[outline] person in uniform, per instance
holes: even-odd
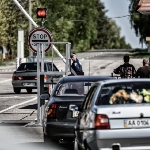
[[[73,61],[71,66],[75,72],[83,72],[81,63],[79,61],[77,58],[75,53],[71,53],[71,57],[72,61]]]
[[[143,62],[143,67],[141,67],[137,70],[136,77],[139,78],[150,78],[150,71],[149,60],[147,59],[143,59],[143,60],[142,64]]]
[[[120,77],[123,78],[132,78],[136,77],[136,72],[135,67],[131,64],[129,64],[130,57],[127,55],[126,54],[123,58],[124,62],[124,64],[119,66],[118,68],[114,69],[113,73],[114,72],[116,74],[120,74]]]

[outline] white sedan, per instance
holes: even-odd
[[[86,150],[146,150],[150,149],[150,79],[120,79],[118,80],[110,80],[97,82],[92,86],[87,95],[85,99],[75,124],[75,134],[74,149],[77,150],[83,149]]]

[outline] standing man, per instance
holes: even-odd
[[[124,62],[124,64],[119,66],[118,68],[114,69],[114,73],[116,74],[120,74],[120,77],[123,78],[132,78],[136,76],[136,72],[135,67],[131,64],[129,64],[130,57],[127,55],[126,54],[123,58]]]
[[[136,77],[139,78],[150,78],[150,71],[149,60],[147,59],[143,59],[143,67],[141,67],[137,70]]]
[[[77,58],[75,53],[71,53],[71,58],[73,62],[71,66],[75,72],[83,72],[81,63],[79,61]]]

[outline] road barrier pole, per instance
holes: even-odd
[[[20,4],[17,0],[13,0],[14,2],[18,7],[25,15],[27,18],[27,20],[28,18],[30,22],[31,20],[31,22],[34,26],[36,29],[38,26],[30,16]],[[64,63],[66,63],[66,59],[65,59],[54,45],[52,45],[53,50],[55,51],[57,55],[61,58]],[[73,68],[71,68],[71,72],[75,75],[77,75],[75,71],[74,72]]]

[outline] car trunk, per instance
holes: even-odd
[[[110,128],[113,129],[122,129],[145,128],[149,128],[150,126],[150,105],[148,104],[134,104],[132,105],[115,105],[108,107],[101,107],[101,109],[98,109],[97,113],[100,114],[106,114],[108,116],[109,120]]]
[[[35,80],[35,78],[37,75],[38,74],[34,71],[17,71],[16,73],[15,71],[15,76],[19,76],[22,77],[22,80]]]
[[[57,103],[56,117],[57,121],[61,121],[59,122],[63,121],[64,123],[64,121],[69,122],[67,121],[72,122],[74,122],[75,121],[77,116],[79,112],[79,108],[80,108],[83,102],[84,98],[84,96],[59,96],[60,97],[55,97],[56,102],[57,100],[56,105]]]
[[[148,138],[149,138],[150,133],[149,135],[150,129],[149,131],[150,125],[150,105],[148,104],[131,104],[127,105],[114,105],[109,107],[108,105],[103,107],[98,107],[97,114],[106,114],[109,120],[110,129],[106,130],[100,130],[101,139],[102,138],[118,139],[125,138],[134,138],[138,137],[139,139]]]

